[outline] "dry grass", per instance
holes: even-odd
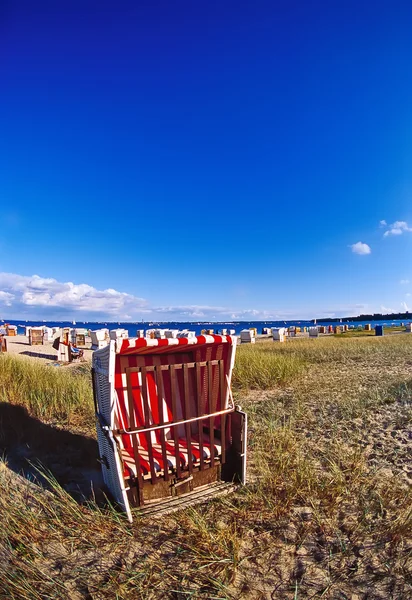
[[[0,597],[21,599],[79,598],[200,598],[295,599],[311,598],[381,600],[388,598],[403,600],[412,596],[412,467],[411,463],[412,373],[412,336],[398,334],[385,337],[336,337],[239,347],[236,370],[236,398],[249,413],[249,484],[237,493],[194,510],[187,510],[156,523],[138,520],[131,526],[110,507],[99,508],[96,503],[80,504],[46,473],[43,488],[23,479],[13,471],[14,450],[11,445],[0,472],[0,512],[5,516],[0,536]],[[11,401],[26,405],[36,416],[60,414],[75,434],[76,414],[84,415],[85,405],[73,400],[69,418],[55,397],[51,413],[37,401],[28,403],[15,391]],[[0,387],[4,395],[3,362],[0,356]],[[62,483],[57,463],[51,470]]]

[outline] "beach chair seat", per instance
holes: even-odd
[[[166,444],[167,467],[169,474],[176,473],[176,464],[178,455],[181,470],[188,469],[188,449],[186,440],[178,439],[178,445],[179,451],[176,453],[174,444]],[[121,456],[124,466],[124,477],[137,477],[137,468],[132,448],[123,448],[121,451]],[[164,475],[165,469],[165,463],[162,452],[162,446],[159,442],[152,445],[153,458],[155,469],[157,475]],[[150,461],[148,449],[139,445],[139,453],[141,466],[143,477],[147,478],[150,477]],[[191,441],[191,453],[193,465],[200,464],[200,444],[194,437]],[[210,462],[211,456],[211,445],[203,443],[202,447],[203,453],[203,458],[205,462]],[[221,445],[215,442],[214,445],[214,458],[221,457]]]
[[[225,481],[233,487],[233,481],[244,482],[246,459],[246,415],[234,407],[230,386],[237,340],[227,336],[200,336],[194,337],[160,339],[141,338],[111,341],[108,347],[95,351],[93,357],[93,376],[99,448],[104,479],[112,494],[131,520],[130,506],[144,506],[194,492],[219,481],[219,491],[225,490]]]

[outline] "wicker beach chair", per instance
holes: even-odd
[[[91,349],[94,350],[103,348],[107,346],[109,342],[109,333],[108,329],[99,329],[101,330],[90,331],[91,343],[92,344]]]
[[[129,336],[128,331],[125,329],[121,329],[120,328],[116,329],[110,330],[109,334],[110,340],[112,340],[116,341],[119,339],[127,339]]]
[[[250,329],[245,329],[240,332],[240,335],[241,343],[255,343],[256,339],[254,330]]]
[[[32,345],[43,345],[44,343],[44,331],[42,327],[31,327],[29,331],[29,344]]]
[[[245,482],[246,468],[246,414],[234,406],[230,386],[236,348],[236,338],[206,335],[192,338],[149,339],[145,338],[111,341],[110,345],[93,353],[93,378],[99,450],[104,480],[114,498],[132,522],[131,507],[138,507],[147,514],[162,514],[234,490],[237,484]]]

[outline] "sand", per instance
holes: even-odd
[[[58,354],[56,350],[52,347],[52,342],[46,342],[42,345],[35,345],[31,346],[27,337],[23,335],[16,336],[7,336],[7,351],[11,354],[20,356],[23,358],[30,358],[38,360],[44,363],[57,362]],[[85,347],[80,347],[84,352],[83,361],[91,362],[92,353],[90,341],[87,341]],[[78,364],[80,359],[76,359],[71,363],[60,363],[62,364],[73,365]]]

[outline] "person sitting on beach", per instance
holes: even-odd
[[[72,358],[82,358],[84,353],[83,350],[80,349],[75,346],[75,344],[68,344],[70,349],[70,352],[72,356]]]

